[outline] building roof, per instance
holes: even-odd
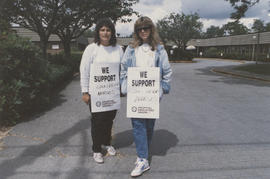
[[[29,41],[35,42],[39,42],[40,40],[40,38],[38,34],[37,33],[22,27],[13,27],[12,29],[19,35],[17,36],[28,38],[31,40]],[[53,34],[49,37],[48,41],[51,42],[49,41],[54,42],[59,42],[61,41],[59,37],[57,35]]]
[[[117,41],[117,42],[119,45],[126,46],[127,46],[132,42],[133,38],[119,38],[118,36]]]
[[[191,39],[187,44],[187,46],[191,45],[199,47],[216,46],[223,46],[242,45],[263,44],[270,44],[270,32],[263,32],[261,33],[255,33],[243,35],[230,36],[213,38],[205,39]]]
[[[121,46],[128,46],[129,44],[133,39],[134,38],[127,38],[121,37],[117,37],[117,44],[119,44]],[[94,42],[94,38],[88,38],[88,44],[90,44]]]

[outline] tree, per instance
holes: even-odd
[[[94,30],[89,29],[87,30],[83,33],[83,36],[88,38],[96,36],[95,35],[95,34]]]
[[[261,0],[226,0],[224,1],[229,1],[236,11],[231,14],[231,18],[237,20],[237,21],[243,17],[244,17],[247,10],[254,5],[260,1]]]
[[[21,0],[6,0],[3,4],[3,12],[10,21],[35,32],[39,35],[42,49],[45,59],[47,55],[46,51],[49,37],[52,33],[56,33],[62,41],[66,54],[70,54],[70,44],[71,40],[77,38],[95,22],[98,17],[105,17],[103,16],[111,17],[115,21],[122,18],[122,21],[127,21],[131,19],[127,18],[134,12],[130,7],[139,0],[136,0],[88,0],[42,0],[44,1],[36,0],[29,0],[25,1]],[[125,19],[121,17],[126,16]]]
[[[238,22],[240,21],[235,21],[233,22],[229,22],[221,27],[223,28],[226,35],[236,35],[247,34],[248,32],[248,28],[244,25],[240,23]]]
[[[268,31],[270,31],[270,23],[267,23],[265,26],[265,30]]]
[[[45,58],[47,57],[46,51],[49,37],[52,33],[61,23],[56,24],[56,19],[57,11],[63,6],[64,2],[60,0],[48,0],[44,1],[36,0],[29,0],[25,1],[21,0],[6,0],[3,4],[2,10],[5,17],[9,19],[9,21],[18,24],[22,27],[26,28],[35,32],[39,35],[41,44],[42,51]]]
[[[255,19],[252,27],[253,32],[261,32],[265,31],[264,21],[257,19]]]
[[[206,31],[203,35],[204,38],[211,38],[220,37],[224,35],[224,29],[217,26],[215,26],[211,25],[210,27],[206,29]]]
[[[130,7],[138,1],[136,0],[121,0],[123,1],[115,0],[75,0],[77,1],[71,0],[67,0],[66,2],[60,9],[57,13],[57,21],[62,24],[53,32],[59,36],[63,44],[66,56],[69,57],[70,55],[70,44],[72,40],[77,38],[80,36],[88,29],[99,19],[103,17],[109,17],[115,22],[121,19],[123,23],[132,20],[128,17],[135,13]]]
[[[164,41],[168,42],[169,41],[174,42],[178,47],[179,48],[185,49],[187,42],[191,39],[200,37],[200,35],[202,28],[203,24],[199,21],[200,17],[197,13],[186,15],[184,13],[178,14],[180,13],[171,13],[170,15],[158,21],[157,25],[159,28],[160,35],[163,40]]]
[[[0,2],[0,39],[1,37],[1,36],[6,35],[7,32],[10,31],[10,27],[11,27],[9,22],[8,21],[8,20],[4,15],[2,12],[2,6],[3,2],[4,1]]]
[[[158,28],[159,35],[162,40],[164,44],[166,44],[168,39],[170,38],[167,38],[171,35],[169,33],[170,29],[169,26],[169,22],[165,19],[158,21],[157,26],[157,30]]]
[[[1,18],[1,15],[0,18],[0,39],[2,35],[6,35],[10,30],[10,26],[9,21],[8,23],[5,19]]]

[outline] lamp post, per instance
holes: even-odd
[[[196,40],[197,44],[196,48],[197,46],[197,56],[199,56],[199,46],[200,40]]]
[[[256,47],[257,45],[256,50],[256,65],[258,63],[258,59],[259,49],[259,43],[260,37],[260,33],[258,30],[257,37],[257,43]]]
[[[252,56],[252,61],[254,61],[255,47],[255,43],[254,41],[253,43]],[[254,40],[255,41],[256,37],[257,39],[256,35],[253,35],[252,37]]]

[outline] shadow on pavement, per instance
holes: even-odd
[[[126,130],[128,131],[124,131],[116,134],[115,135],[114,139],[115,138],[112,142],[113,142],[113,146],[118,149],[118,148],[122,148],[132,145],[133,141],[133,135],[132,130]]]
[[[80,81],[80,80],[79,76],[73,76],[72,78],[65,80],[60,84],[52,91],[50,93],[51,98],[49,102],[49,104],[42,105],[37,107],[34,112],[33,110],[30,114],[26,115],[23,122],[30,121],[40,117],[41,116],[43,116],[46,112],[50,111],[55,108],[61,105],[67,101],[66,96],[62,94],[61,95],[61,91],[64,91],[72,81]]]
[[[154,156],[154,155],[159,156],[165,156],[170,148],[175,147],[179,141],[176,135],[171,132],[167,130],[161,129],[154,131],[154,134],[151,146],[151,155]]]
[[[178,141],[179,141],[176,135],[171,132],[167,130],[161,129],[159,129],[154,131],[154,134],[152,142],[150,151],[151,155],[163,156],[166,155],[167,151],[171,148],[177,145]],[[114,145],[115,148],[123,148],[132,145],[133,141],[133,135],[132,130],[129,130],[122,132],[115,135]]]
[[[89,119],[82,119],[73,126],[61,133],[53,136],[49,139],[40,145],[31,145],[27,148],[18,156],[14,158],[3,161],[0,165],[0,169],[1,177],[6,178],[10,177],[11,176],[16,175],[16,171],[22,167],[34,163],[38,158],[39,157],[49,152],[55,148],[56,147],[63,143],[67,143],[70,138],[75,135],[79,133],[84,133],[85,130],[89,130],[90,124],[88,123],[90,123]],[[83,145],[84,147],[82,148],[89,148],[89,144],[88,141],[84,141]],[[38,154],[38,156],[34,156],[33,154]],[[85,156],[81,156],[84,157],[85,159]],[[80,161],[83,162],[85,161]]]

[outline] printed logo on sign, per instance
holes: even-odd
[[[101,102],[99,101],[97,101],[96,104],[97,107],[100,107],[101,106]]]
[[[131,110],[133,111],[131,112],[136,112],[137,111],[137,107],[133,106]]]

